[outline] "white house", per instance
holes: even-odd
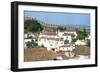
[[[61,46],[58,46],[60,47],[56,50],[59,51],[66,51],[64,52],[69,51],[73,51],[74,48],[75,50],[75,44],[65,44]]]
[[[41,37],[50,37],[54,38],[55,37],[56,39],[57,35],[55,32],[44,32],[46,33],[42,33],[38,36]]]
[[[72,40],[72,38],[76,38],[77,34],[75,29],[68,29],[64,31],[59,31],[58,29],[57,34],[57,36],[61,38],[63,38],[63,40],[66,40],[66,38],[69,42],[70,44]]]
[[[53,48],[56,48],[63,45],[64,43],[63,39],[61,38],[57,38],[53,37],[55,38],[49,37],[40,37],[38,40],[38,45],[40,46],[44,45],[42,46],[47,47],[48,51],[49,50]]]
[[[31,42],[33,40],[31,39],[24,39],[24,48],[27,48],[26,43],[27,42]]]
[[[55,50],[57,51],[61,51],[65,52],[65,55],[69,57],[72,57],[76,54],[72,51],[75,49],[75,44],[64,44],[63,46],[59,46],[59,48]]]
[[[39,37],[37,37],[32,33],[25,33],[24,36],[24,48],[27,48],[26,43],[28,42],[32,42],[32,40],[37,43],[38,41],[37,42],[38,38]]]
[[[70,41],[68,42],[71,43],[72,39],[72,35],[76,34],[76,32],[71,31],[71,34],[69,30],[68,34],[65,30],[65,32],[63,31],[58,31],[56,32],[48,32],[42,33],[39,35],[38,42],[39,47],[40,46],[44,45],[42,46],[47,47],[48,51],[49,50],[53,48],[57,49],[58,48],[60,47],[58,46],[63,46],[64,44],[64,42],[66,39]],[[75,35],[74,39],[76,37]]]
[[[43,45],[45,48],[46,46],[49,51],[51,48],[55,48],[56,44],[57,34],[53,32],[44,32],[46,33],[41,33],[39,36],[38,41],[38,45],[41,46]]]
[[[56,40],[56,46],[55,44],[56,47],[54,48],[58,48],[60,46],[64,45],[64,39],[62,38],[56,38],[55,42]]]
[[[46,37],[39,37],[38,40],[38,45],[41,46],[43,45],[44,47],[47,39]]]
[[[56,32],[58,37],[62,37],[64,33],[64,31],[57,30],[59,31]]]
[[[74,43],[77,45],[86,45],[86,41],[84,40],[78,40]]]
[[[72,40],[72,35],[74,34],[71,33],[64,33],[62,37],[63,37],[65,41],[67,39],[69,42],[70,44]]]
[[[30,38],[34,37],[33,38],[37,36],[33,33],[31,32],[27,32],[29,33],[24,33],[24,38],[29,38],[32,37]]]
[[[33,37],[35,38],[28,38],[24,39],[24,48],[28,47],[26,45],[27,42],[32,42],[32,40],[37,43],[37,41],[38,43],[37,38]]]
[[[74,34],[76,38],[77,34],[75,29],[74,29],[67,29],[67,30],[63,32],[65,33],[67,33]]]

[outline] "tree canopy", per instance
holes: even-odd
[[[81,40],[85,40],[85,38],[89,35],[86,33],[86,29],[85,28],[82,30],[76,29],[77,37],[77,39]]]
[[[31,19],[27,20],[24,21],[24,26],[25,32],[31,32],[36,33],[40,33],[43,29],[42,25],[36,20],[34,19],[29,20]]]
[[[60,26],[56,29],[59,30],[66,30],[66,28],[61,26]]]

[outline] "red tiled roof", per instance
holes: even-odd
[[[47,37],[39,37],[39,39],[47,39]]]
[[[69,35],[73,35],[73,33],[64,33],[63,36]]]

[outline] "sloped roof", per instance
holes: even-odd
[[[64,33],[63,36],[74,35],[73,33]]]
[[[76,55],[90,55],[90,47],[82,45],[78,46],[77,45],[75,51]]]
[[[32,49],[28,48],[26,49],[24,49],[24,60],[25,62],[36,61],[40,61],[44,60],[42,61],[47,60],[51,60],[55,58],[56,54],[55,52],[51,50],[49,51],[45,48],[30,48]]]

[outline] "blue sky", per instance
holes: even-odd
[[[24,11],[25,18],[26,17],[30,17],[38,19],[40,21],[42,21],[50,24],[54,24],[67,25],[85,25],[89,26],[90,24],[90,15],[89,14],[77,13],[68,13],[54,12],[40,12],[28,11]]]

